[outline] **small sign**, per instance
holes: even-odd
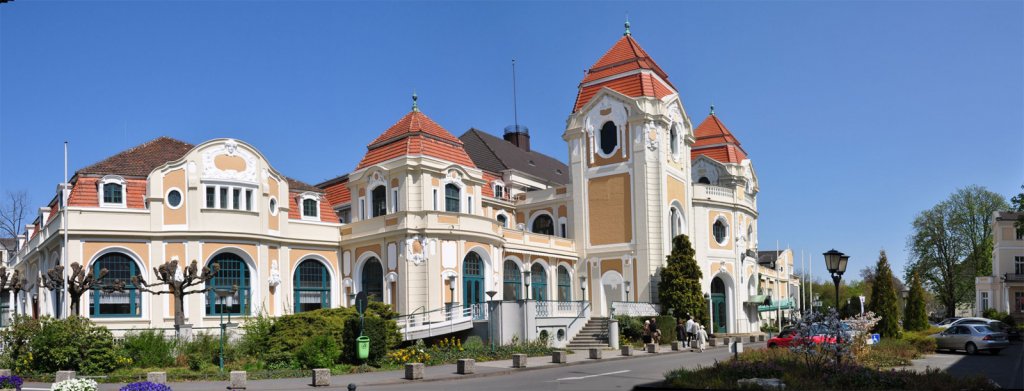
[[[363,315],[368,304],[368,300],[367,296],[365,292],[359,292],[355,298],[355,305],[358,313]]]
[[[871,342],[872,344],[876,344],[879,343],[880,339],[880,334],[874,333],[876,334],[871,334]]]
[[[734,342],[734,343],[730,345],[730,353],[738,354],[743,352],[743,343],[741,342]]]

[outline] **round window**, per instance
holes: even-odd
[[[175,189],[168,192],[167,199],[168,205],[172,208],[177,208],[181,206],[182,200],[182,195],[180,191]]]
[[[271,198],[269,202],[269,205],[270,211],[272,214],[276,214],[277,210],[277,201],[275,198]]]

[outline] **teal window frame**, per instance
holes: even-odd
[[[220,268],[216,275],[208,282],[208,287],[213,288],[206,294],[206,316],[233,315],[248,315],[250,311],[251,286],[250,282],[251,272],[245,261],[239,256],[233,253],[226,252],[215,255],[207,264],[219,263]],[[236,282],[238,286],[235,303],[239,307],[237,311],[229,309],[222,311],[216,291],[230,291]]]
[[[294,313],[298,313],[320,309],[331,308],[331,280],[329,272],[326,266],[320,261],[313,259],[307,259],[300,262],[294,273],[293,279],[294,301]],[[320,298],[319,308],[311,309],[304,309],[301,300],[302,294],[307,292],[318,293]]]
[[[108,275],[99,281],[100,285],[106,285],[111,283],[115,280],[120,280],[125,282],[124,292],[105,293],[100,290],[91,290],[89,300],[91,318],[141,318],[142,306],[141,292],[131,282],[131,276],[138,275],[138,267],[134,260],[126,254],[119,252],[112,252],[103,255],[93,263],[92,268],[94,278],[98,278],[103,267],[108,269]],[[129,313],[102,313],[102,297],[127,294],[129,302]],[[122,263],[121,265],[112,264],[115,262]],[[128,265],[125,271],[124,265]]]
[[[503,300],[520,300],[522,297],[522,274],[517,264],[511,260],[506,260],[503,265]],[[512,297],[509,297],[509,293],[512,293]]]
[[[445,212],[452,212],[457,213],[461,211],[460,207],[461,189],[454,184],[445,184]]]
[[[558,298],[559,301],[572,301],[571,276],[567,268],[563,265],[559,265],[557,269],[557,276]]]
[[[548,301],[548,280],[545,267],[539,263],[534,263],[531,267],[531,294],[530,298],[533,300],[542,301]]]
[[[360,270],[360,292],[365,292],[369,301],[384,302],[384,297],[385,286],[384,281],[384,268],[379,258],[375,257],[371,257],[364,262]],[[376,263],[381,271],[379,277],[367,274],[369,265]],[[378,291],[375,285],[368,285],[368,283],[373,284],[379,284],[379,295],[377,295]]]
[[[120,204],[124,203],[123,199],[124,193],[124,185],[117,183],[107,183],[103,185],[103,200],[105,204]]]

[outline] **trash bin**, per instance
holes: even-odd
[[[368,358],[369,354],[370,344],[370,340],[368,336],[359,336],[357,339],[357,351],[359,359],[364,360]]]

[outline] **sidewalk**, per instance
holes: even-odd
[[[638,349],[634,351],[634,356],[620,356],[620,350],[606,349],[602,351],[602,359],[598,360],[589,359],[589,351],[577,351],[567,355],[567,364],[552,363],[550,355],[529,357],[526,368],[512,368],[512,360],[501,360],[482,362],[476,362],[475,373],[470,375],[460,375],[456,373],[456,365],[452,364],[424,367],[424,379],[414,381],[404,380],[404,370],[373,372],[332,376],[330,387],[317,387],[316,390],[345,390],[347,385],[352,383],[360,387],[436,381],[505,375],[516,372],[563,366],[583,365],[591,363],[633,359],[655,355],[692,354],[689,350],[672,351],[670,345],[661,345],[658,353],[652,354]],[[310,377],[260,380],[249,380],[247,390],[262,391],[284,391],[302,389],[313,389]],[[224,390],[230,383],[226,381],[201,381],[197,382],[180,382],[167,384],[175,391],[201,391]],[[24,383],[23,391],[49,390],[51,383]],[[119,383],[100,383],[99,391],[116,391],[125,384]],[[708,350],[726,349],[724,346],[710,347]]]

